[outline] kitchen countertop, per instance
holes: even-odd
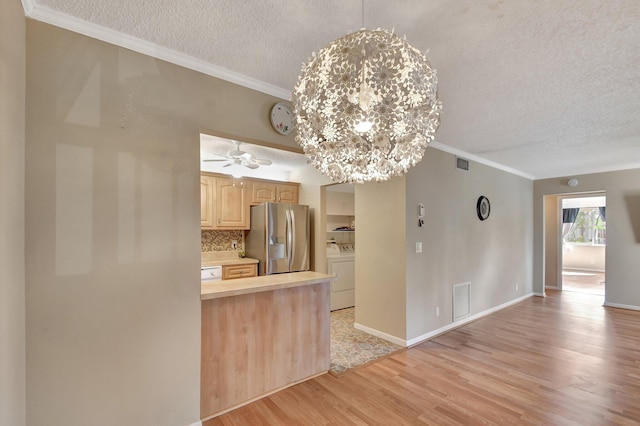
[[[332,275],[309,271],[305,272],[299,272],[269,275],[254,277],[210,282],[202,284],[201,291],[201,301],[206,300],[254,293],[317,284],[335,279]]]
[[[250,264],[256,264],[259,262],[258,259],[248,258],[242,258],[236,257],[238,258],[228,258],[220,259],[204,260],[200,263],[203,267],[212,266],[239,265]]]

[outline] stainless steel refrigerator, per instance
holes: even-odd
[[[309,270],[310,244],[309,207],[305,205],[274,203],[264,203],[259,205],[251,207],[251,228],[245,239],[245,250],[248,257],[259,259],[258,275],[266,275]]]

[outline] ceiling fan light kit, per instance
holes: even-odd
[[[314,166],[335,182],[349,182],[384,181],[404,173],[422,159],[426,148],[436,135],[442,104],[437,95],[437,77],[426,56],[406,41],[389,31],[378,29],[374,31],[362,29],[331,42],[311,58],[304,66],[292,93],[296,130],[295,139]]]

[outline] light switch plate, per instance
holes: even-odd
[[[422,242],[416,242],[416,253],[422,253]]]

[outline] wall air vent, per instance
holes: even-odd
[[[456,157],[456,167],[458,170],[469,171],[469,160],[460,157]]]
[[[453,320],[454,322],[470,314],[470,281],[465,283],[455,284],[453,287]]]

